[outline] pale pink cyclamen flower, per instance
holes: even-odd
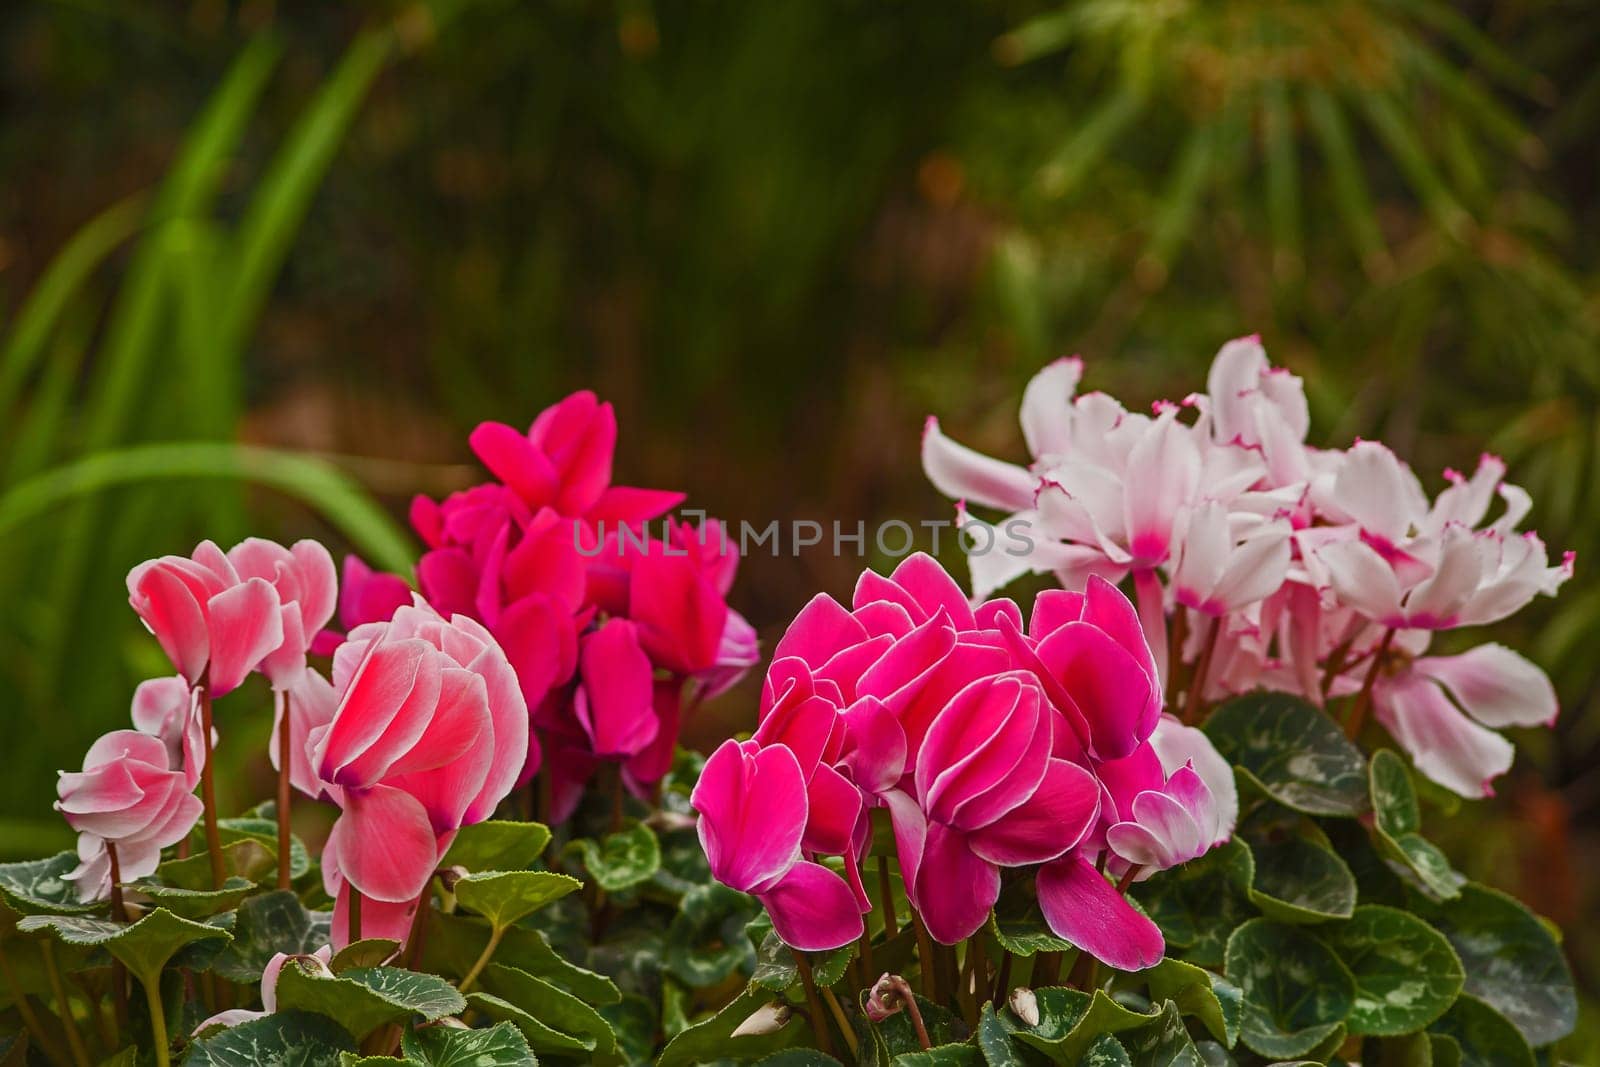
[[[133,608],[191,687],[205,684],[211,696],[222,696],[234,689],[284,643],[283,604],[272,582],[262,577],[242,577],[232,562],[214,543],[205,540],[195,550],[191,558],[167,556],[138,565],[128,575],[127,584]]]
[[[308,964],[314,964],[326,976],[331,976],[328,966],[333,952],[332,945],[326,945],[311,953],[294,955],[279,952],[273,955],[264,968],[260,985],[262,1010],[232,1009],[221,1011],[204,1020],[193,1029],[192,1034],[197,1036],[214,1027],[232,1027],[268,1016],[276,1011],[276,988],[283,966],[292,959]]]
[[[341,808],[323,852],[324,887],[336,899],[334,941],[337,946],[346,939],[350,885],[371,902],[363,913],[363,935],[405,939],[414,905],[459,827],[487,819],[512,788],[527,756],[528,716],[517,681],[504,654],[486,628],[459,614],[447,622],[420,598],[388,622],[358,626],[334,656],[334,684],[339,700],[328,722],[310,729],[305,746],[322,791]]]
[[[79,865],[63,878],[76,883],[80,901],[104,899],[111,890],[111,861],[108,846],[116,848],[120,879],[130,881],[156,872],[162,849],[185,838],[202,812],[202,802],[193,792],[200,773],[195,763],[174,759],[165,740],[136,730],[115,730],[99,738],[86,753],[82,772],[60,772],[57,807],[78,835]],[[180,737],[178,749],[187,747]]]

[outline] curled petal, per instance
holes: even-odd
[[[1158,964],[1164,952],[1164,940],[1157,925],[1132,906],[1082,855],[1075,853],[1041,867],[1036,880],[1039,904],[1047,923],[1056,934],[1117,970],[1138,971]]]
[[[1477,721],[1490,727],[1553,725],[1558,713],[1556,693],[1548,676],[1533,662],[1500,644],[1484,644],[1457,656],[1420,658],[1412,664],[1415,670],[1443,684],[1459,704]]]
[[[864,928],[862,916],[854,894],[845,880],[828,868],[810,861],[801,861],[794,864],[778,882],[759,896],[772,918],[774,929],[782,940],[792,948],[802,951],[825,951],[838,948],[860,938]]]

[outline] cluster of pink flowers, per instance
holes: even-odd
[[[435,608],[477,619],[494,635],[514,666],[535,730],[519,780],[526,782],[543,764],[551,780],[552,810],[544,816],[556,823],[568,818],[601,762],[619,764],[627,784],[642,795],[668,771],[686,706],[722,691],[759,659],[755,632],[725,601],[739,561],[720,524],[664,523],[665,537],[650,538],[647,525],[683,501],[681,493],[611,485],[617,427],[613,408],[580,391],[540,413],[526,433],[499,423],[482,423],[470,437],[473,450],[498,480],[452,494],[440,503],[420,496],[412,505],[411,521],[428,548],[418,566],[419,587]]]
[[[891,824],[908,898],[933,939],[952,944],[980,930],[999,894],[1003,869],[1031,871],[1044,918],[1058,935],[1118,968],[1137,969],[1157,963],[1164,947],[1160,932],[1106,878],[1138,878],[1194,858],[1230,837],[1238,809],[1232,773],[1201,733],[1164,715],[1154,659],[1131,603],[1110,583],[1093,577],[1084,591],[1041,594],[1027,623],[1014,601],[993,598],[974,607],[933,558],[909,556],[889,577],[864,572],[849,610],[824,594],[809,602],[779,642],[764,685],[759,728],[749,741],[728,740],[712,755],[692,796],[703,847],[718,880],[761,898],[781,938],[802,951],[834,948],[861,936],[871,905],[859,872],[871,842],[869,812],[883,808]],[[842,874],[819,860],[832,855],[842,860]]]
[[[1143,626],[1168,692],[1191,692],[1193,707],[1257,687],[1296,692],[1317,703],[1356,693],[1355,726],[1368,704],[1425,775],[1464,796],[1484,795],[1511,763],[1514,749],[1495,728],[1547,724],[1558,714],[1553,687],[1537,666],[1504,646],[1486,643],[1460,656],[1425,656],[1433,632],[1503,620],[1539,594],[1552,595],[1572,572],[1572,555],[1552,566],[1537,535],[1516,530],[1531,506],[1525,491],[1504,482],[1505,463],[1486,455],[1470,477],[1446,470],[1447,487],[1431,501],[1410,468],[1381,443],[1360,440],[1345,450],[1307,446],[1308,409],[1300,378],[1270,365],[1257,337],[1224,344],[1210,368],[1206,391],[1138,415],[1103,393],[1076,394],[1083,366],[1076,358],[1057,361],[1036,375],[1023,394],[1020,424],[1033,461],[1026,467],[987,458],[948,439],[930,417],[921,447],[924,470],[939,490],[960,501],[958,515],[977,550],[968,555],[975,595],[984,596],[1026,572],[1054,574],[1065,589],[1082,590],[1092,576],[1133,581]],[[1008,513],[1000,529],[1026,529],[1027,538],[1007,537],[965,510],[967,502]],[[1496,496],[1504,502],[1497,519],[1486,521]]]

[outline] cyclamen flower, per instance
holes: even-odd
[[[387,622],[358,626],[334,656],[334,684],[340,697],[329,722],[309,730],[305,746],[322,790],[341,808],[323,852],[324,887],[335,899],[335,945],[347,939],[348,883],[376,905],[364,911],[363,935],[405,939],[412,909],[458,828],[484,820],[513,787],[529,746],[526,705],[505,655],[482,625],[459,615],[447,621],[420,599]]]
[[[316,636],[333,616],[337,600],[337,577],[333,561],[326,548],[314,540],[302,540],[287,548],[267,539],[249,538],[229,550],[226,557],[241,580],[263,579],[272,585],[280,605],[282,642],[262,659],[259,668],[278,692],[292,688],[306,669],[306,656]]]
[[[324,629],[317,634],[310,649],[317,655],[331,655],[344,640],[347,632],[365,623],[389,621],[396,611],[412,602],[412,588],[398,575],[375,571],[356,555],[347,553],[343,561],[338,587],[337,619],[341,630]]]
[[[215,543],[204,541],[195,550],[191,558],[168,556],[141,564],[128,573],[127,584],[133,608],[191,687],[204,683],[212,696],[222,696],[236,688],[246,676],[284,644],[283,604],[273,584],[263,577],[243,577]]]
[[[1301,379],[1269,363],[1258,337],[1222,345],[1208,373],[1205,393],[1157,404],[1154,418],[1133,414],[1103,394],[1076,395],[1083,368],[1077,359],[1057,361],[1039,372],[1024,391],[1019,418],[1032,461],[1027,468],[988,458],[948,440],[931,418],[923,439],[923,466],[933,484],[957,500],[957,520],[980,546],[1011,530],[1004,547],[969,556],[974,593],[982,597],[1025,572],[1052,572],[1067,590],[1086,590],[1092,578],[1132,578],[1142,626],[1161,685],[1186,694],[1185,717],[1193,717],[1214,701],[1259,688],[1288,689],[1319,705],[1334,697],[1355,699],[1350,729],[1358,728],[1367,702],[1425,775],[1464,795],[1480,795],[1509,765],[1513,750],[1493,729],[1549,721],[1556,714],[1548,680],[1526,659],[1496,665],[1539,695],[1526,708],[1476,707],[1488,672],[1475,666],[1468,696],[1444,677],[1452,668],[1424,655],[1431,632],[1503,620],[1539,595],[1553,595],[1573,571],[1570,553],[1553,565],[1537,535],[1516,531],[1532,504],[1524,490],[1504,482],[1505,464],[1486,455],[1470,477],[1446,470],[1447,487],[1431,500],[1418,477],[1383,444],[1362,440],[1343,450],[1308,447],[1309,411]],[[1010,513],[999,528],[968,512],[967,502]],[[1497,497],[1505,503],[1497,519],[1487,520]]]
[[[311,953],[292,956],[281,952],[275,953],[264,967],[260,985],[262,1010],[230,1009],[216,1013],[198,1024],[192,1032],[195,1037],[214,1027],[233,1027],[270,1015],[276,1011],[276,988],[283,966],[293,958],[306,963],[315,962],[326,975],[332,975],[327,966],[331,960],[333,951],[332,945],[325,945]]]
[[[795,754],[784,745],[763,748],[757,742],[725,741],[709,759],[691,795],[691,805],[699,812],[698,833],[713,874],[726,885],[755,895],[767,909],[777,933],[789,945],[804,952],[834,949],[859,938],[864,928],[858,900],[844,880],[827,867],[802,857],[802,841],[806,824],[806,783]]]
[[[80,901],[103,899],[109,894],[112,880],[110,848],[115,848],[121,880],[130,881],[153,873],[159,864],[161,849],[179,842],[189,833],[202,811],[202,802],[194,794],[200,767],[189,761],[175,760],[164,739],[134,730],[116,730],[101,737],[87,751],[81,772],[60,772],[57,808],[79,836],[77,848],[80,864],[64,878],[77,884]]]

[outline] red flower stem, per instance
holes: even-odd
[[[1035,988],[1053,985],[1059,982],[1061,966],[1063,961],[1061,952],[1053,951],[1038,953],[1034,958],[1035,964],[1030,982]]]
[[[1204,686],[1214,657],[1222,626],[1222,619],[1216,618],[1210,620],[1210,628],[1199,656],[1182,711],[1183,722],[1192,725],[1198,725],[1202,708]]]
[[[895,937],[899,932],[888,857],[881,854],[878,858],[878,871],[880,902],[883,910],[883,920],[886,939]]]
[[[213,768],[213,756],[212,735],[213,729],[212,702],[206,679],[202,678],[199,688],[199,693],[202,727],[202,745],[204,761],[201,773],[201,786],[203,805],[204,829],[214,890],[222,888],[225,878],[218,825]]]
[[[119,860],[115,845],[108,841],[106,845],[110,864],[112,917],[116,922],[124,923],[128,920],[122,890]],[[112,987],[114,1008],[119,1029],[124,1026],[127,1018],[127,975],[125,965],[113,957],[110,979]]]
[[[926,1051],[931,1045],[927,1030],[914,994],[908,983],[900,975],[892,975],[891,985],[904,1004],[906,1010],[910,1017],[921,1048]]]
[[[361,931],[362,919],[361,915],[362,897],[361,893],[355,885],[347,880],[346,885],[349,896],[349,902],[347,920],[347,930],[348,944],[361,940]]]
[[[291,845],[292,841],[290,818],[291,805],[292,711],[289,694],[285,693],[280,697],[283,701],[283,712],[280,722],[278,759],[280,763],[277,790],[278,855],[277,886],[281,889],[288,889],[291,884]]]
[[[1168,674],[1166,690],[1166,706],[1170,709],[1174,707],[1179,691],[1179,677],[1182,665],[1182,652],[1186,637],[1188,609],[1180,605],[1174,613],[1172,628],[1169,635]]]
[[[864,929],[860,941],[860,952],[858,960],[860,964],[860,984],[862,988],[868,988],[874,980],[872,960],[872,938],[870,925],[864,923]]]
[[[407,950],[405,966],[412,970],[417,970],[424,951],[432,906],[433,879],[431,877],[419,896],[417,906],[407,940]]]
[[[120,867],[115,844],[107,840],[106,844],[110,869],[110,878],[111,882],[110,893],[112,916],[118,922],[126,922],[127,918],[122,891]]]
[[[1347,738],[1353,740],[1358,736],[1371,700],[1372,691],[1396,631],[1390,627],[1386,632],[1372,656],[1372,660],[1362,686],[1346,718],[1345,727]]]
[[[1002,954],[1000,963],[993,987],[992,998],[997,1005],[1002,1002],[1008,994],[1008,989],[1014,957],[1009,950],[1002,949]]]
[[[808,1006],[808,1013],[818,1049],[828,1056],[833,1056],[833,1044],[829,1026],[818,991],[810,963],[805,953],[798,951],[793,952],[802,981]]]

